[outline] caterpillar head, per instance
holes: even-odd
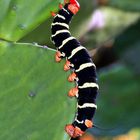
[[[70,0],[69,2],[68,9],[74,14],[75,14],[79,11],[80,7],[80,5],[77,0]]]

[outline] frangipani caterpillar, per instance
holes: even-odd
[[[69,30],[69,23],[70,23],[73,16],[79,11],[80,7],[79,3],[75,0],[70,0],[67,4],[66,0],[65,1],[65,5],[59,4],[60,9],[56,15],[53,11],[52,14],[53,18],[54,16],[53,22],[51,25],[51,30],[52,34],[51,39],[55,46],[56,46],[57,50],[55,58],[57,62],[60,62],[62,58],[66,58],[66,63],[64,66],[64,70],[67,71],[71,69],[72,70],[72,74],[68,77],[68,81],[72,82],[75,81],[76,85],[76,87],[71,89],[68,94],[68,96],[77,98],[77,112],[75,116],[74,122],[71,124],[66,125],[65,129],[68,134],[71,138],[71,140],[83,135],[85,131],[89,128],[93,127],[93,123],[92,120],[96,110],[97,106],[95,102],[99,87],[97,83],[96,67],[88,53],[87,49],[80,44],[80,43],[75,37],[71,36],[71,34]]]

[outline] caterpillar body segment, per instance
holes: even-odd
[[[79,3],[75,0],[70,0],[69,4],[66,2],[64,6],[60,8],[58,12],[54,17],[53,24],[52,22],[51,29],[52,34],[51,39],[52,41],[56,47],[57,50],[55,58],[57,62],[60,62],[62,58],[66,58],[66,62],[64,66],[64,70],[66,71],[72,69],[72,74],[68,77],[68,81],[72,82],[75,81],[76,83],[76,87],[72,89],[68,92],[68,96],[77,98],[77,110],[75,118],[72,124],[66,125],[65,129],[71,138],[71,140],[83,135],[85,131],[93,126],[92,121],[94,115],[97,108],[96,102],[95,102],[99,87],[97,83],[96,68],[96,67],[88,53],[87,49],[81,45],[79,41],[74,37],[71,34],[69,30],[69,25],[71,21],[73,16],[79,11],[80,7]]]

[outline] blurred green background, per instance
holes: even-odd
[[[58,3],[64,0],[0,0],[0,85],[0,140],[40,140],[38,139],[45,140],[67,140],[68,138],[64,131],[65,124],[72,122],[74,116],[76,100],[67,98],[67,91],[75,85],[67,82],[67,77],[70,72],[65,73],[63,70],[64,61],[57,65],[54,60],[55,49],[50,40],[50,26],[53,19],[50,15],[50,11],[58,11]],[[91,129],[87,132],[93,135],[90,138],[85,136],[82,140],[140,140],[140,66],[139,64],[140,58],[140,1],[138,0],[83,0],[79,0],[81,8],[78,14],[74,17],[70,26],[70,30],[74,36],[76,36],[84,46],[88,49],[91,56],[97,67],[98,76],[98,80],[100,87],[99,94],[97,100],[98,109],[94,118],[94,123],[103,128],[110,128],[105,130],[94,128]]]

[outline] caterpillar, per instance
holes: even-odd
[[[69,30],[69,25],[74,15],[79,11],[80,7],[80,6],[77,0],[69,0],[69,2],[66,2],[66,0],[64,0],[64,7],[63,4],[59,4],[60,9],[57,14],[53,12],[51,13],[53,17],[53,21],[51,25],[51,39],[57,50],[56,53],[55,58],[56,62],[60,62],[62,58],[66,58],[66,63],[64,66],[64,71],[66,71],[71,70],[71,74],[68,78],[69,83],[70,82],[75,82],[76,86],[69,91],[68,94],[69,97],[76,97],[77,101],[77,111],[75,115],[75,118],[72,124],[68,124],[65,126],[65,130],[71,138],[71,140],[75,140],[79,137],[83,135],[86,130],[94,126],[92,120],[96,110],[97,106],[95,100],[96,102],[96,97],[98,93],[99,85],[98,87],[97,80],[96,67],[91,58],[86,48],[82,46],[78,40],[74,37],[71,34]]]

